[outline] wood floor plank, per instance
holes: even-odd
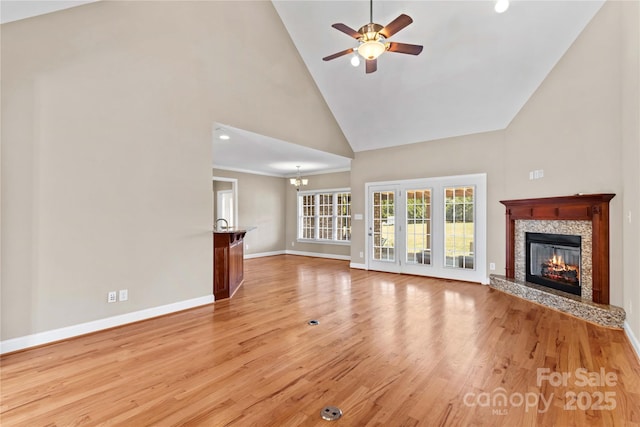
[[[480,285],[448,280],[348,269],[348,262],[288,255],[246,260],[245,282],[233,298],[202,307],[0,357],[0,425],[4,426],[74,426],[78,425],[167,426],[324,426],[319,412],[326,404],[340,407],[345,413],[335,426],[640,426],[640,364],[623,331],[603,328]],[[603,371],[616,376],[615,384],[579,385],[576,370],[592,374]],[[571,375],[563,385],[539,379],[539,369],[548,369],[548,374]],[[606,392],[615,407],[597,408],[592,404]],[[307,324],[310,319],[320,320],[317,326]]]

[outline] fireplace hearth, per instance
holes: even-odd
[[[604,326],[621,328],[626,317],[623,309],[609,304],[609,202],[615,194],[598,194],[584,195],[580,194],[573,196],[500,201],[506,206],[506,276],[490,275],[490,287]]]
[[[581,261],[581,236],[545,233],[537,233],[525,232],[526,263],[526,281],[539,284],[551,288],[567,292],[576,295],[581,295],[580,269]]]

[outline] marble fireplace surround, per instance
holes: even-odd
[[[490,275],[490,286],[494,288],[604,326],[622,328],[625,314],[622,308],[609,305],[609,202],[615,194],[592,194],[558,197],[501,201],[506,207],[506,276]],[[581,296],[574,295],[525,281],[525,232],[532,232],[577,235],[581,236]]]

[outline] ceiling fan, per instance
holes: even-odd
[[[377,58],[386,51],[406,54],[417,55],[423,50],[423,46],[417,45],[392,42],[386,40],[413,22],[412,18],[407,15],[402,14],[385,26],[373,22],[372,4],[373,0],[370,0],[370,23],[363,26],[357,31],[342,23],[334,23],[332,27],[356,39],[359,43],[358,47],[348,49],[323,58],[325,62],[351,53],[356,52],[366,60],[365,70],[367,74],[377,71]]]

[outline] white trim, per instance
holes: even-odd
[[[328,254],[324,253],[308,252],[300,251],[285,250],[281,251],[277,251],[258,253],[254,254],[244,255],[244,259],[249,259],[281,255],[286,255],[307,256],[312,257],[333,259],[346,260],[350,260],[350,256],[346,255]]]
[[[275,177],[282,178],[284,177],[280,174],[263,172],[246,169],[239,168],[229,167],[223,165],[215,164],[215,163],[211,165],[213,169],[223,170],[248,174]]]
[[[197,307],[208,304],[214,303],[214,295],[207,295],[205,296],[191,299],[169,304],[128,313],[75,325],[10,339],[0,342],[0,354],[7,353],[71,338],[127,324]]]
[[[350,268],[356,269],[367,270],[367,265],[362,263],[350,263]]]
[[[343,168],[325,169],[316,171],[306,172],[305,172],[301,175],[308,176],[312,176],[329,174],[333,173],[346,172],[350,172],[352,168],[348,167],[341,167]],[[284,177],[289,178],[293,178],[297,177],[297,173],[289,173]]]
[[[629,340],[639,359],[640,359],[640,342],[636,336],[634,334],[628,322],[625,320],[623,324],[624,331],[625,331]]]
[[[337,214],[337,199],[339,194],[349,194],[350,199],[352,195],[350,187],[339,188],[298,191],[296,197],[296,240],[301,243],[337,244],[344,245],[350,245],[352,240],[338,240],[337,219],[343,217]],[[330,193],[332,197],[332,231],[331,229],[332,239],[310,238],[301,238],[300,235],[304,234],[302,231],[301,213],[303,208],[303,203],[304,197],[313,196],[314,215],[315,221],[314,236],[318,236],[320,230],[319,211],[318,207],[321,195],[325,195]],[[352,224],[352,215],[347,216]],[[351,200],[348,205],[351,209]]]
[[[348,261],[352,258],[348,255],[342,255],[322,253],[310,252],[298,251],[286,250],[285,253],[289,255],[305,256],[321,258],[335,259],[342,260],[346,260]]]
[[[295,242],[300,243],[307,244],[305,243],[314,244],[333,245],[337,245],[346,246],[351,245],[351,241],[342,240],[338,240],[316,239],[301,239],[297,238]]]
[[[282,250],[281,251],[263,252],[262,253],[246,254],[242,257],[245,259],[251,259],[256,258],[273,256],[280,255],[284,255],[286,251]]]
[[[249,174],[283,178],[287,179],[296,177],[298,174],[290,174],[288,171],[286,174],[271,172],[258,171],[250,169],[236,168],[218,164],[212,164],[212,168],[216,169]],[[319,171],[309,172],[305,172],[304,176],[322,175],[334,173],[347,172],[351,171],[351,167],[341,167],[343,168],[325,169]]]
[[[234,178],[221,177],[217,176],[213,176],[212,181],[230,182],[232,186],[233,198],[233,205],[234,203],[233,212],[233,225],[237,227],[238,221],[238,179]],[[214,222],[214,230],[216,226]]]
[[[480,283],[487,281],[486,270],[487,213],[486,209],[487,195],[486,173],[476,173],[473,174],[423,178],[403,180],[372,182],[365,182],[365,262],[367,269],[442,278]],[[441,190],[448,186],[475,186],[475,192],[475,257],[473,269],[461,269],[445,267],[443,261],[433,256],[444,256],[444,254],[432,253],[432,264],[428,266],[416,266],[408,264],[401,264],[398,259],[391,261],[376,261],[371,258],[371,238],[368,231],[371,226],[370,209],[372,190],[381,189],[395,192],[396,200],[400,202],[409,189],[426,187],[432,189],[432,218],[433,224],[440,224],[443,220],[444,210],[439,208],[444,205]],[[442,230],[436,228],[432,230],[432,248],[444,247],[444,234]],[[396,247],[404,247],[403,234],[396,230]],[[396,210],[396,221],[398,225],[398,214],[404,216],[405,205],[397,205]]]
[[[344,188],[333,188],[329,189],[307,190],[300,190],[298,193],[301,195],[309,194],[313,194],[338,193],[351,193],[351,189],[350,187],[346,187]]]

